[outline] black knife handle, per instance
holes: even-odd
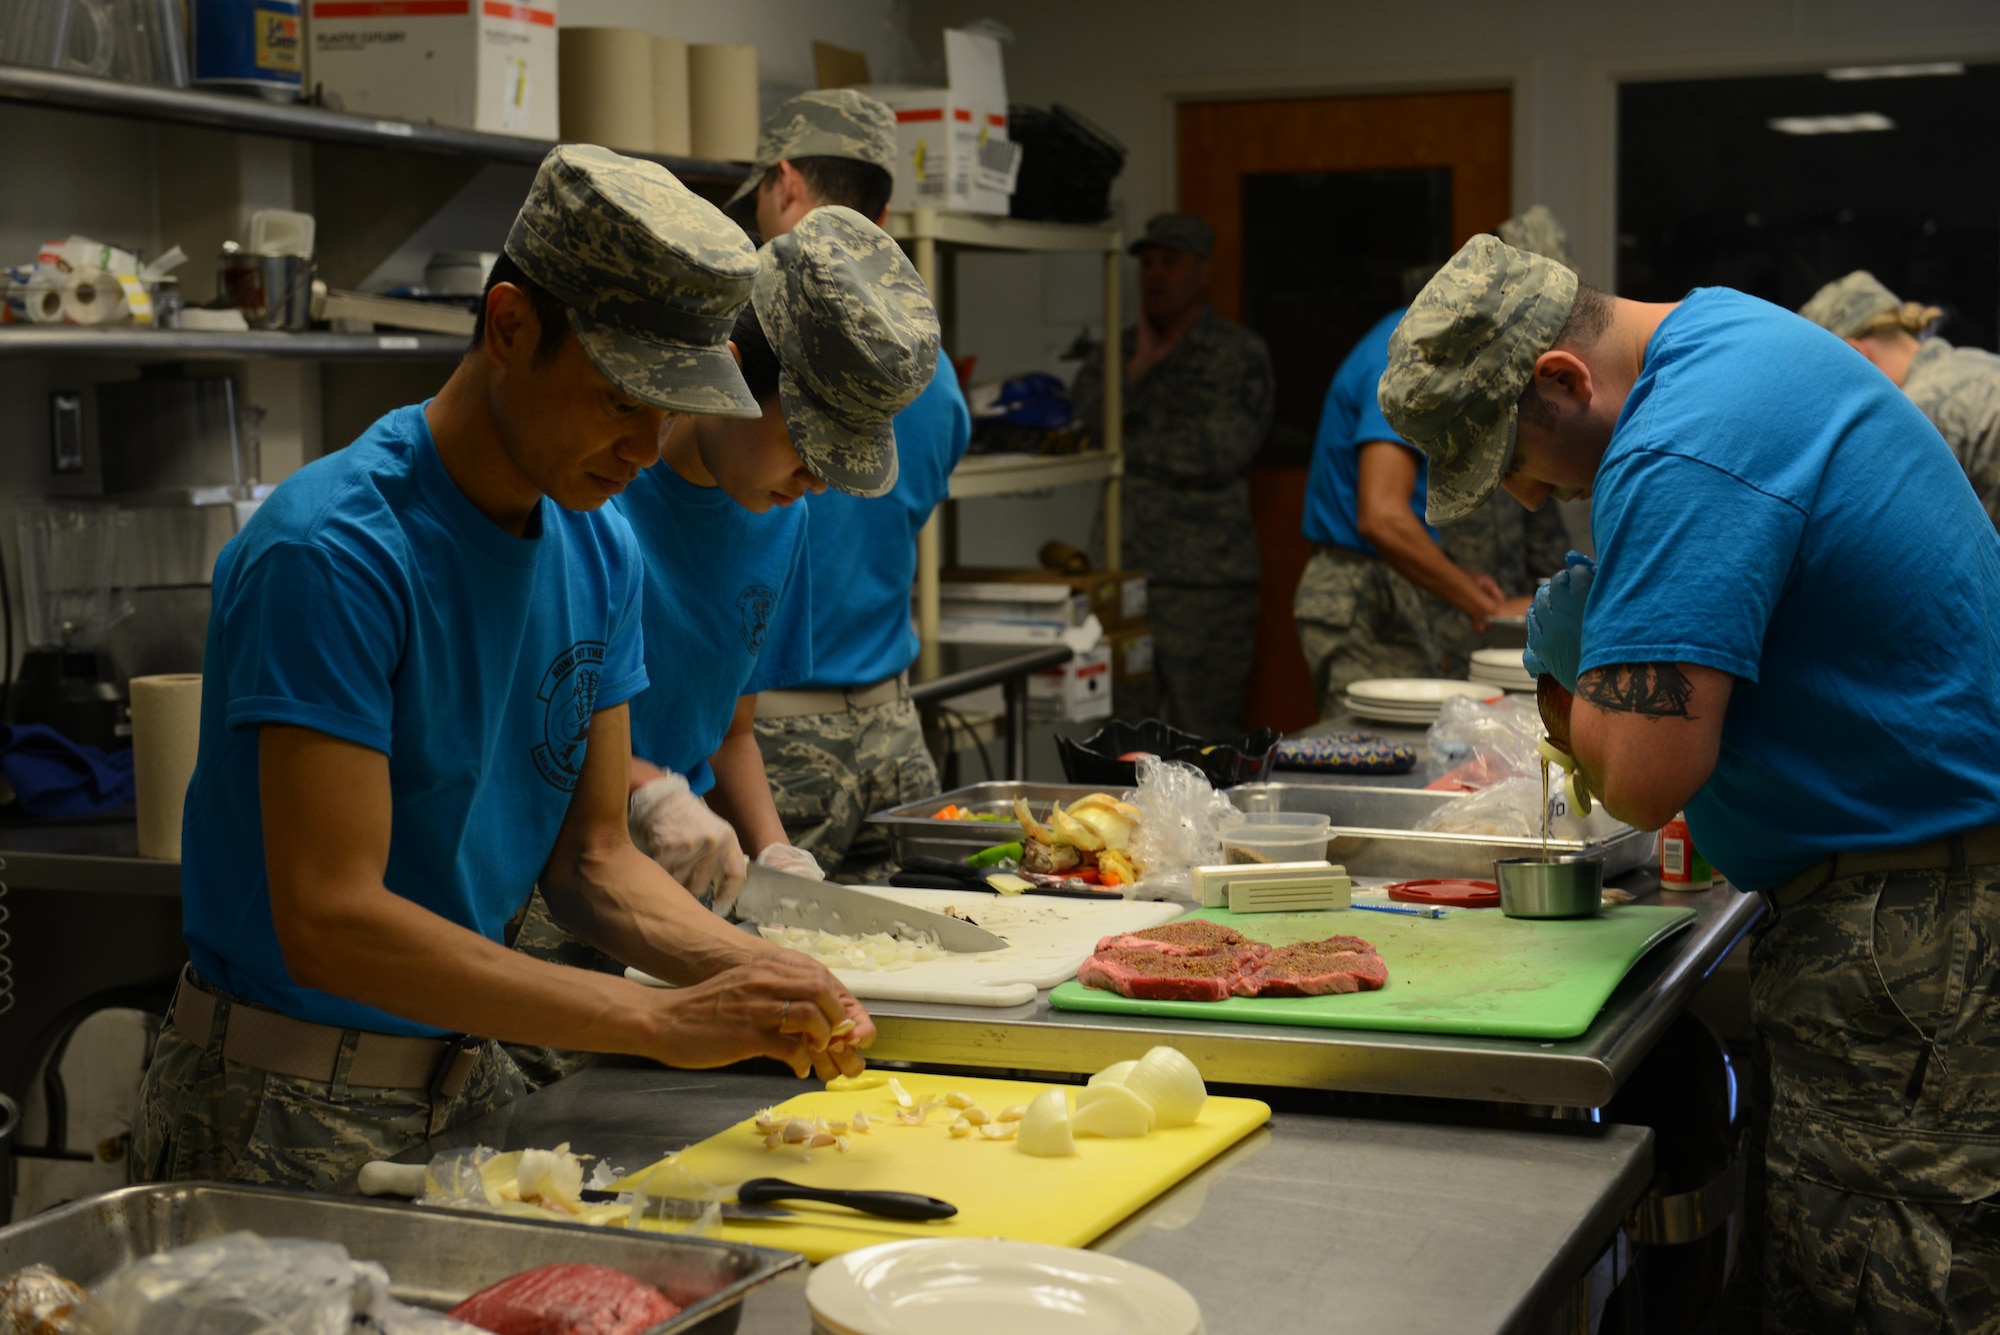
[[[743,1205],[766,1204],[787,1200],[807,1200],[845,1206],[862,1212],[890,1218],[921,1221],[949,1218],[959,1212],[956,1206],[940,1199],[912,1193],[888,1191],[812,1188],[776,1178],[758,1178],[743,1182],[737,1191],[738,1202]]]
[[[979,888],[988,888],[985,879],[993,870],[973,867],[966,863],[927,855],[913,855],[901,862],[901,869],[906,872],[951,877],[962,883]]]
[[[893,887],[949,891],[966,891],[984,889],[994,893],[990,887],[975,886],[958,877],[932,873],[908,871],[897,871],[891,875],[889,882]]]

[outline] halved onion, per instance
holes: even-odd
[[[1207,1097],[1205,1085],[1195,1064],[1176,1048],[1162,1045],[1154,1047],[1125,1074],[1121,1084],[1152,1107],[1162,1129],[1191,1125],[1198,1117]]]
[[[1105,1083],[1123,1083],[1127,1075],[1137,1064],[1137,1059],[1115,1062],[1089,1077],[1087,1085],[1093,1086]]]
[[[1156,1120],[1154,1109],[1142,1098],[1123,1084],[1105,1083],[1078,1091],[1076,1111],[1071,1119],[1072,1132],[1077,1135],[1095,1135],[1110,1138],[1131,1138],[1145,1136],[1153,1130]]]
[[[1100,833],[1064,810],[1059,802],[1052,805],[1049,824],[1060,842],[1067,843],[1076,848],[1088,851],[1101,850],[1105,845],[1105,840]]]
[[[1061,1157],[1075,1154],[1076,1150],[1064,1092],[1059,1088],[1051,1088],[1031,1101],[1019,1124],[1017,1139],[1022,1152],[1042,1157]]]

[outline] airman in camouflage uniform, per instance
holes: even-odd
[[[1842,337],[1889,375],[1936,426],[1962,467],[1991,519],[2000,527],[2000,356],[1982,349],[1957,348],[1941,337],[1920,337],[1943,314],[1939,308],[1901,301],[1865,269],[1823,286],[1799,313]]]
[[[1840,792],[1838,833],[1814,836],[1816,847],[1841,849],[1779,883],[1758,886],[1771,912],[1751,941],[1752,1007],[1770,1065],[1764,1330],[1778,1332],[2000,1331],[2000,825],[1972,825],[1988,771],[1940,773],[1936,791],[1970,812],[1960,832],[1909,847],[1856,846],[1845,831],[1862,796]],[[1572,271],[1476,236],[1428,286],[1395,334],[1379,397],[1387,418],[1430,457],[1432,518],[1448,521],[1475,508],[1516,468],[1516,494],[1544,495],[1588,465],[1614,447],[1572,415],[1516,448],[1524,394],[1543,355],[1558,347],[1610,377],[1666,336],[1658,317],[1606,296],[1596,345],[1559,345],[1580,292]],[[1911,577],[1899,564],[1873,589],[1811,590],[1821,607],[1866,593],[1875,606],[1912,595],[1987,597],[1974,580],[1993,558],[1969,555]],[[1703,717],[1628,678],[1635,700],[1592,690],[1619,667],[1581,672],[1578,695],[1606,714],[1605,727],[1699,724]],[[1696,795],[1743,799],[1786,757],[1748,752],[1728,772],[1716,765]],[[1756,735],[1756,700],[1737,696],[1706,720],[1728,752]],[[1765,692],[1795,689],[1804,653],[1794,632],[1782,661],[1768,640],[1759,660]],[[1830,692],[1857,693],[1879,668],[1880,651],[1858,646],[1842,673],[1819,678]],[[1600,569],[1564,651],[1579,665],[1592,610],[1631,592],[1609,589]],[[1847,734],[1825,735],[1826,756],[1790,758],[1837,769],[1869,767]],[[1874,745],[1916,752],[1880,757],[1906,770],[1936,742],[1890,734]],[[1973,671],[1935,688],[1961,702],[1981,689]],[[1805,563],[1792,580],[1827,580],[1825,564]],[[1537,600],[1530,647],[1543,652],[1537,620],[1554,605]],[[1772,639],[1791,607],[1763,610]],[[1825,546],[1830,535],[1808,529],[1799,546]],[[1812,814],[1803,828],[1826,830],[1825,813]],[[1692,365],[1685,334],[1673,353]],[[1674,390],[1655,384],[1649,408]]]
[[[1161,214],[1129,248],[1142,259],[1142,325],[1126,329],[1121,349],[1150,363],[1128,361],[1124,393],[1123,564],[1148,575],[1148,619],[1154,634],[1154,673],[1162,719],[1196,735],[1215,738],[1240,735],[1257,623],[1260,563],[1250,506],[1248,470],[1271,428],[1274,390],[1269,354],[1260,336],[1219,316],[1207,303],[1207,266],[1214,242],[1210,224],[1187,215]],[[1076,419],[1089,426],[1102,421],[1104,372],[1101,349],[1083,364],[1070,391]],[[1174,328],[1182,331],[1162,357],[1153,349]]]

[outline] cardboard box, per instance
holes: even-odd
[[[1111,671],[1111,649],[1107,644],[1078,654],[1066,665],[1032,674],[1027,681],[1027,712],[1030,719],[1040,721],[1083,721],[1109,718],[1112,714],[1113,690]]]
[[[319,87],[328,105],[355,114],[552,140],[559,137],[556,0],[513,3],[509,0],[314,0],[310,7],[308,88]]]
[[[890,208],[900,210],[926,207],[985,214],[1007,215],[1021,150],[1008,139],[1006,90],[1000,44],[992,38],[947,28],[944,37],[948,86],[942,88],[871,84],[860,89],[886,104],[897,117],[898,159]]]
[[[1112,651],[1113,682],[1116,687],[1150,680],[1154,670],[1154,640],[1150,626],[1142,622],[1107,632],[1107,642]]]
[[[958,598],[953,588],[971,585],[993,586],[1016,585],[1058,586],[1084,596],[1088,609],[1108,631],[1145,622],[1147,611],[1147,576],[1137,571],[1096,571],[1074,576],[1039,568],[1020,569],[976,567],[947,570],[941,575],[941,598]]]

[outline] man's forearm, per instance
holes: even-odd
[[[543,875],[540,887],[555,919],[570,932],[617,959],[677,985],[695,982],[747,961],[764,943],[736,928],[702,905],[651,859],[629,843],[606,842],[601,847],[578,853],[569,867],[559,872],[553,862]]]
[[[1365,535],[1373,543],[1384,562],[1413,583],[1473,617],[1483,617],[1494,612],[1492,601],[1467,572],[1450,560],[1411,513],[1405,510],[1400,518],[1391,518],[1370,526]]]

